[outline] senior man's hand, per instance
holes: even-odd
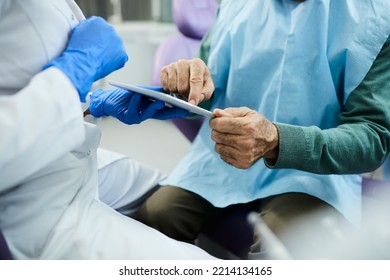
[[[256,161],[262,157],[272,162],[276,160],[278,155],[278,131],[275,125],[259,113],[246,107],[228,108],[224,110],[216,109],[213,112],[215,117],[210,120],[209,124],[212,130],[211,138],[215,141],[215,150],[225,162],[240,169],[246,169],[253,165]]]
[[[214,90],[214,85],[208,68],[204,62],[198,58],[189,60],[180,60],[163,67],[160,74],[161,83],[165,91],[170,92],[177,93],[187,98],[189,102],[197,106],[201,101],[210,99]]]

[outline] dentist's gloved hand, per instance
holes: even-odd
[[[125,63],[128,59],[122,40],[111,25],[103,19],[99,17],[92,17],[85,20],[75,27],[72,32],[66,48],[61,55],[47,64],[43,69],[53,66],[58,68],[67,75],[79,92],[80,100],[84,102],[87,94],[90,90],[93,83],[97,80],[124,66]]]
[[[165,106],[165,102],[157,100],[153,101],[147,97],[131,91],[118,88],[105,91],[100,89],[94,91],[91,96],[89,111],[95,117],[112,116],[127,124],[138,124],[145,120],[151,118],[163,120],[187,117],[190,113],[186,110],[174,107],[170,108]],[[144,87],[155,90],[162,91],[164,90],[160,87]]]

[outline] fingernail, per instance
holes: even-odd
[[[194,106],[196,103],[194,99],[190,99],[192,100],[189,100],[189,103],[193,104]]]

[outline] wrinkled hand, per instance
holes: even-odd
[[[278,132],[276,126],[260,114],[246,107],[239,108],[228,108],[224,110],[216,109],[213,111],[215,117],[210,120],[209,124],[212,130],[211,138],[215,141],[215,150],[225,162],[240,169],[246,169],[253,165],[258,159],[263,158],[275,160],[278,155]]]
[[[147,97],[131,91],[118,88],[105,91],[100,89],[94,91],[91,96],[91,100],[89,110],[94,117],[112,116],[127,124],[138,124],[145,120],[151,118],[163,120],[175,118],[181,118],[186,117],[190,114],[188,111],[178,108],[172,108],[166,107],[164,102],[159,100],[153,101]],[[162,90],[162,88],[152,87],[145,87],[154,90]]]
[[[168,92],[178,93],[187,98],[189,102],[197,106],[201,101],[210,99],[214,90],[214,84],[211,77],[209,69],[203,61],[197,58],[190,60],[180,60],[163,67],[160,74],[161,82],[165,91]]]
[[[122,40],[116,32],[114,28],[103,19],[99,17],[92,17],[83,21],[73,29],[67,46],[63,53],[42,68],[56,67],[62,71],[72,82],[79,92],[80,100],[84,102],[86,96],[91,88],[92,84],[97,80],[124,66],[125,63],[128,59]]]

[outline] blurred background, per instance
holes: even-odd
[[[153,61],[156,49],[161,43],[169,37],[179,33],[172,19],[172,0],[75,0],[87,17],[94,15],[103,17],[115,26],[117,30],[124,40],[129,56],[129,61],[125,67],[114,74],[108,79],[119,79],[128,83],[149,84],[151,80]]]
[[[172,22],[172,14],[171,12],[172,0],[76,0],[77,3],[84,12],[86,16],[98,15],[108,20],[119,20],[134,21],[136,20],[147,21],[151,20],[159,22]]]

